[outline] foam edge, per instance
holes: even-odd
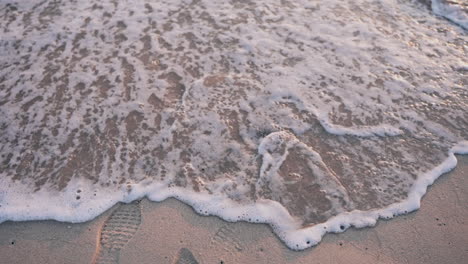
[[[98,194],[82,180],[73,180],[64,192],[49,193],[41,190],[32,194],[28,192],[26,186],[16,183],[1,181],[2,186],[15,186],[5,191],[0,191],[0,223],[8,221],[55,220],[63,222],[79,223],[92,220],[119,202],[127,203],[146,197],[152,201],[159,202],[170,198],[174,198],[190,206],[198,213],[202,215],[214,215],[230,222],[245,221],[255,223],[265,223],[270,225],[277,236],[292,250],[302,250],[318,244],[326,233],[340,233],[351,227],[360,228],[374,226],[379,219],[390,219],[396,216],[409,213],[420,208],[421,200],[430,185],[440,176],[456,167],[457,161],[455,154],[468,154],[468,141],[462,141],[450,149],[448,157],[441,164],[418,178],[414,184],[406,200],[381,209],[366,211],[355,210],[337,215],[323,223],[308,227],[301,228],[299,221],[293,218],[281,204],[270,200],[257,200],[255,205],[241,205],[232,201],[225,197],[199,193],[176,187],[167,188],[163,183],[144,183],[134,184],[130,190],[123,187],[118,190],[105,190]],[[82,195],[96,193],[89,201],[72,201],[78,189],[83,191]],[[10,198],[18,193],[21,197]]]

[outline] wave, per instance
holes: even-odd
[[[431,0],[431,7],[433,12],[438,15],[444,17],[465,29],[468,30],[468,5],[465,1],[451,0]]]
[[[87,0],[8,3],[1,8],[0,70],[0,222],[42,219],[76,222],[92,219],[119,201],[128,202],[145,196],[154,201],[174,197],[191,205],[201,214],[217,215],[227,220],[269,223],[280,237],[294,250],[314,246],[326,232],[340,232],[351,226],[373,225],[377,220],[417,209],[427,186],[439,176],[456,165],[455,153],[466,153],[468,134],[468,92],[466,82],[466,35],[463,30],[412,5],[393,1],[327,1],[323,3],[276,1],[251,2],[247,1],[99,1]]]

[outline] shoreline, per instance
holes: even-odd
[[[103,201],[99,199],[90,200],[85,203],[64,203],[70,195],[76,195],[74,189],[80,190],[79,196],[84,196],[82,191],[83,187],[80,181],[71,185],[77,187],[54,196],[47,197],[47,200],[37,200],[32,196],[26,199],[29,202],[15,201],[2,211],[6,216],[2,218],[0,224],[6,221],[58,221],[72,224],[83,223],[93,220],[108,211],[115,211],[116,206],[120,204],[133,203],[146,199],[152,202],[162,202],[169,199],[176,199],[189,207],[200,216],[214,216],[228,222],[240,222],[261,223],[269,225],[277,237],[290,249],[294,251],[300,251],[317,245],[327,233],[341,233],[350,228],[357,228],[374,227],[379,220],[387,220],[416,211],[420,208],[422,199],[426,194],[428,189],[438,178],[457,167],[458,160],[457,156],[467,154],[468,141],[462,141],[451,148],[446,159],[440,164],[423,174],[415,181],[408,194],[406,199],[388,206],[365,211],[355,210],[341,213],[328,219],[324,222],[300,228],[286,209],[274,201],[260,201],[253,205],[239,205],[221,197],[210,198],[204,194],[193,193],[182,188],[166,188],[158,183],[146,185],[142,184],[133,185],[133,191],[118,190],[111,192],[107,191],[99,196],[107,198]],[[43,201],[50,206],[43,209],[41,205]],[[213,198],[218,203],[212,203]],[[96,208],[93,204],[100,204]],[[220,202],[225,206],[219,206]],[[18,216],[18,212],[23,212]]]
[[[276,236],[268,225],[242,222],[230,223],[213,216],[200,216],[190,207],[172,198],[161,202],[151,202],[145,199],[141,202],[141,222],[137,231],[119,252],[119,263],[176,263],[180,257],[187,257],[187,250],[198,263],[269,263],[308,263],[312,260],[327,263],[425,263],[460,263],[468,257],[468,236],[468,155],[457,155],[458,164],[454,170],[440,176],[423,198],[420,209],[412,213],[396,217],[390,220],[380,220],[374,227],[359,229],[351,228],[340,234],[327,234],[317,246],[301,251],[291,251]],[[96,252],[99,239],[99,233],[104,223],[116,209],[117,205],[95,219],[86,223],[73,224],[54,221],[6,222],[0,224],[0,263],[91,263]]]

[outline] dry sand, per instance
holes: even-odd
[[[197,215],[191,208],[173,199],[158,203],[143,200],[140,204],[141,208],[141,219],[124,223],[127,228],[116,247],[118,250],[113,252],[115,259],[105,263],[238,263],[433,263],[465,263],[468,258],[468,156],[458,156],[459,164],[455,170],[441,177],[429,191],[423,200],[421,209],[408,215],[401,216],[389,221],[379,221],[376,227],[357,230],[353,228],[341,234],[328,234],[318,246],[298,253],[287,249],[265,224],[229,223],[214,217],[205,217]],[[53,221],[7,222],[0,224],[0,263],[91,263],[98,249],[100,231],[107,220],[108,229],[101,232],[109,237],[103,244],[116,243],[111,234],[105,233],[113,228],[108,219],[115,212],[122,212],[122,207],[116,206],[91,222],[79,224],[70,224]],[[132,225],[138,226],[138,230],[130,232]],[[135,210],[131,206],[124,210]]]

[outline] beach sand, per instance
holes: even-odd
[[[350,229],[340,234],[327,234],[319,245],[307,250],[298,252],[292,251],[285,247],[266,224],[228,223],[216,217],[199,216],[188,206],[174,199],[158,203],[142,200],[140,204],[128,205],[124,207],[117,205],[92,221],[86,223],[74,224],[51,221],[7,222],[0,224],[0,263],[92,263],[94,258],[110,243],[114,243],[113,259],[107,257],[107,262],[97,258],[99,263],[284,263],[464,263],[468,258],[468,156],[457,156],[459,163],[453,171],[440,177],[430,189],[423,199],[421,208],[417,211],[388,221],[380,220],[374,228]],[[116,236],[118,223],[118,209],[129,221],[119,224],[124,227],[120,237]],[[141,216],[132,216],[124,213],[141,207]],[[107,236],[108,240],[100,240],[101,229],[103,237]]]

